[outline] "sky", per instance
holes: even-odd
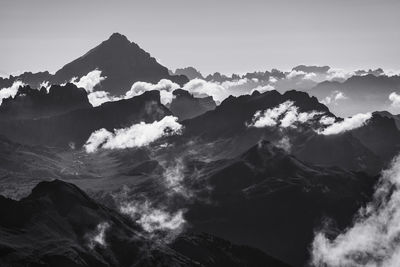
[[[106,39],[115,31],[125,35],[132,41],[138,44],[165,66],[171,69],[189,66],[194,66],[204,74],[217,71],[228,74],[273,69],[288,70],[299,64],[327,65],[348,70],[363,69],[380,67],[396,70],[400,70],[400,0],[248,0],[244,1],[228,0],[158,0],[134,1],[86,0],[0,0],[0,74],[18,73],[24,71],[55,71]]]

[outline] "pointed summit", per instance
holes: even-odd
[[[121,34],[117,32],[114,33],[110,36],[108,40],[112,40],[124,42],[129,42],[129,41],[126,36]]]
[[[120,95],[129,90],[134,82],[141,81],[155,83],[162,79],[168,79],[174,82],[182,85],[189,80],[183,75],[170,75],[167,68],[158,63],[155,58],[141,48],[136,43],[128,41],[127,37],[119,33],[113,33],[109,38],[77,59],[67,64],[62,68],[56,72],[53,78],[53,83],[65,83],[76,77],[80,78],[95,69],[102,70],[102,76],[107,78],[101,83],[102,89],[109,92],[113,95]]]

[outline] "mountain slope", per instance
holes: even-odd
[[[0,212],[10,215],[0,217],[0,265],[5,266],[57,266],[66,267],[91,266],[95,267],[108,266],[249,266],[288,266],[274,259],[255,249],[243,246],[238,246],[212,236],[203,234],[187,234],[171,245],[161,241],[155,242],[144,235],[140,226],[115,211],[100,204],[89,197],[75,185],[56,180],[51,182],[41,182],[34,188],[29,196],[19,201],[15,201],[0,196]]]
[[[174,97],[172,101],[169,106],[170,111],[181,120],[190,119],[198,116],[210,110],[215,110],[216,104],[211,96],[203,98],[196,98],[187,91],[180,89],[178,89],[173,92]]]
[[[7,121],[1,122],[0,133],[13,140],[18,142],[32,144],[39,144],[47,146],[57,146],[66,147],[70,144],[79,147],[83,145],[93,131],[103,128],[112,131],[117,128],[122,128],[130,126],[135,123],[145,122],[149,123],[161,119],[167,115],[171,115],[170,111],[160,103],[160,95],[159,91],[149,91],[139,96],[128,99],[105,103],[97,107],[77,110],[60,115],[44,118],[34,120],[30,119]]]
[[[114,33],[108,39],[79,58],[67,64],[56,72],[52,80],[53,83],[62,83],[70,81],[74,77],[82,77],[94,69],[98,69],[102,71],[102,75],[107,77],[101,84],[102,88],[114,95],[121,95],[131,88],[132,84],[137,81],[156,83],[162,79],[168,79],[182,85],[189,80],[184,76],[170,76],[167,68],[161,65],[152,57],[135,43],[131,42],[124,36],[118,33]]]
[[[203,187],[211,188],[207,203],[197,203],[192,206],[188,213],[187,217],[197,230],[204,231],[220,236],[229,240],[257,247],[279,259],[286,261],[294,266],[304,266],[308,258],[308,247],[313,238],[314,230],[320,227],[325,218],[332,218],[339,228],[344,228],[351,222],[353,215],[369,198],[373,191],[373,186],[375,179],[364,174],[347,172],[337,168],[323,168],[305,163],[264,141],[255,146],[240,156],[232,160],[210,163],[199,179]]]
[[[44,86],[41,90],[33,89],[28,86],[20,87],[16,95],[12,98],[4,99],[0,107],[0,120],[7,119],[13,120],[18,119],[28,119],[52,116],[64,113],[78,109],[89,108],[93,106],[89,102],[86,91],[84,89],[76,87],[74,84],[69,83],[63,86],[57,85],[52,85],[50,88],[48,93]]]

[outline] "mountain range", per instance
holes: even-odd
[[[388,95],[400,89],[399,76],[387,76],[383,70],[358,71],[347,77],[337,77],[322,81],[335,71],[328,66],[298,65],[288,72],[276,70],[227,75],[219,73],[204,75],[192,67],[169,71],[141,48],[121,34],[115,33],[110,38],[56,72],[27,73],[0,79],[0,93],[5,92],[0,107],[0,212],[5,215],[0,217],[0,266],[7,266],[310,266],[315,233],[322,229],[329,229],[328,235],[333,237],[351,226],[360,210],[372,199],[382,170],[388,167],[400,151],[400,117],[385,110],[390,105]],[[90,90],[76,81],[97,68],[105,79],[93,83]],[[94,106],[90,100],[94,93],[104,94],[106,101]],[[352,117],[340,116],[362,112]]]

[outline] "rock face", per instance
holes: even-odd
[[[44,86],[41,90],[33,89],[29,86],[20,87],[15,97],[13,98],[4,99],[0,107],[0,119],[30,119],[57,115],[79,109],[88,108],[92,107],[88,100],[87,94],[84,89],[76,87],[74,84],[69,83],[63,86],[57,85],[52,85],[49,90],[49,93]]]
[[[70,267],[91,266],[95,267],[110,266],[221,266],[261,266],[281,267],[289,266],[255,249],[244,246],[235,245],[227,241],[205,234],[186,234],[170,245],[160,242],[155,244],[153,240],[144,235],[140,226],[117,212],[98,203],[75,185],[57,180],[49,182],[41,182],[34,188],[29,196],[19,201],[13,200],[0,196],[0,211],[8,216],[0,217],[0,266],[53,266]]]
[[[181,89],[176,89],[173,93],[175,97],[172,101],[169,107],[172,113],[176,116],[181,120],[193,118],[202,114],[210,110],[215,110],[216,104],[212,97],[198,98],[193,97],[190,93],[186,91]]]
[[[52,80],[53,83],[62,83],[70,81],[74,77],[82,77],[94,69],[98,69],[102,71],[102,75],[107,77],[102,83],[102,88],[114,95],[121,95],[131,88],[132,84],[137,81],[156,83],[162,79],[168,79],[181,85],[189,81],[184,75],[176,76],[169,75],[167,68],[161,65],[148,53],[142,49],[136,44],[128,40],[125,36],[118,33],[113,33],[108,39],[79,58],[67,64],[56,72]]]

